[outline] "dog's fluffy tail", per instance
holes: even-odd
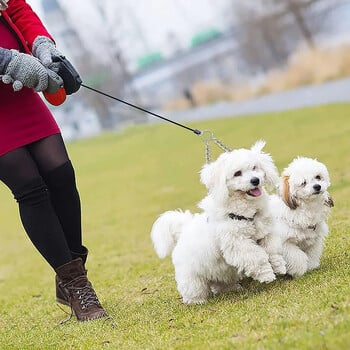
[[[184,224],[192,219],[193,215],[188,211],[183,212],[181,211],[168,211],[162,214],[161,214],[159,218],[154,222],[151,233],[151,236],[155,250],[157,254],[160,258],[164,258],[171,254],[178,240],[182,230]]]

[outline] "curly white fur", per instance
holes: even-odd
[[[261,282],[272,282],[275,278],[275,273],[285,273],[285,263],[282,256],[278,254],[275,241],[270,239],[271,218],[267,208],[268,196],[262,185],[275,187],[278,181],[277,171],[270,155],[262,152],[265,142],[259,141],[250,149],[240,149],[221,154],[217,160],[203,167],[200,174],[201,182],[208,188],[208,194],[198,205],[204,211],[199,214],[193,214],[188,211],[169,211],[162,214],[153,225],[151,235],[154,247],[159,257],[163,258],[172,252],[172,258],[175,269],[175,279],[184,303],[204,303],[210,295],[240,288],[239,281],[245,275]]]
[[[287,273],[293,277],[300,277],[308,271],[319,267],[321,254],[323,250],[324,240],[328,233],[328,227],[326,221],[329,215],[330,209],[333,205],[333,201],[327,190],[330,185],[330,180],[328,171],[325,165],[314,159],[299,157],[292,161],[288,167],[282,173],[279,196],[271,196],[271,211],[274,216],[274,236],[282,241],[283,256],[286,262]]]

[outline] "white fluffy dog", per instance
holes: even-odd
[[[271,196],[271,211],[274,217],[274,235],[282,240],[282,244],[283,256],[286,262],[287,273],[293,277],[298,277],[319,266],[325,238],[328,233],[328,227],[326,221],[331,208],[334,204],[327,190],[330,185],[330,179],[326,166],[317,160],[303,157],[298,157],[292,161],[288,167],[282,173],[280,189],[280,196]]]
[[[198,205],[204,211],[199,214],[193,214],[188,211],[169,211],[162,214],[153,225],[151,235],[156,252],[161,259],[172,253],[172,258],[175,269],[175,277],[183,302],[187,304],[200,304],[205,302],[211,294],[227,291],[234,290],[240,287],[239,282],[242,276],[247,276],[261,282],[272,282],[275,278],[275,273],[285,274],[285,263],[282,257],[277,254],[277,249],[270,238],[271,218],[267,208],[268,195],[263,188],[264,184],[275,188],[278,181],[278,174],[270,155],[262,152],[265,142],[260,140],[250,149],[239,149],[221,154],[217,160],[203,167],[200,174],[201,182],[208,188],[208,194]]]

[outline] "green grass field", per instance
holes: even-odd
[[[82,201],[85,244],[91,249],[87,265],[89,274],[101,301],[112,318],[79,324],[75,319],[60,325],[67,316],[56,304],[54,296],[54,274],[35,250],[21,227],[15,202],[6,187],[0,184],[0,349],[246,349],[350,349],[350,198],[350,154],[349,150],[350,122],[350,104],[343,104],[266,115],[206,121],[190,125],[202,130],[209,129],[231,148],[248,147],[258,139],[265,139],[267,143],[265,150],[272,155],[280,171],[297,155],[314,157],[327,164],[332,180],[331,192],[335,203],[329,222],[330,234],[327,239],[320,269],[295,280],[281,278],[268,285],[247,281],[243,292],[218,296],[202,306],[185,306],[181,304],[173,275],[173,268],[170,258],[159,260],[153,250],[149,235],[152,224],[159,214],[166,210],[181,208],[197,211],[196,203],[205,195],[205,187],[199,183],[198,172],[205,161],[204,144],[196,135],[172,125],[163,123],[134,127],[119,133],[109,133],[96,138],[72,143],[68,145],[72,161],[74,162]],[[213,157],[220,153],[216,148]]]

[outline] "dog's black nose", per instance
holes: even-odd
[[[317,192],[319,192],[321,189],[321,185],[317,184],[316,183],[313,187],[313,189]]]
[[[252,185],[257,186],[258,186],[260,182],[259,178],[255,177],[253,177],[250,181]]]

